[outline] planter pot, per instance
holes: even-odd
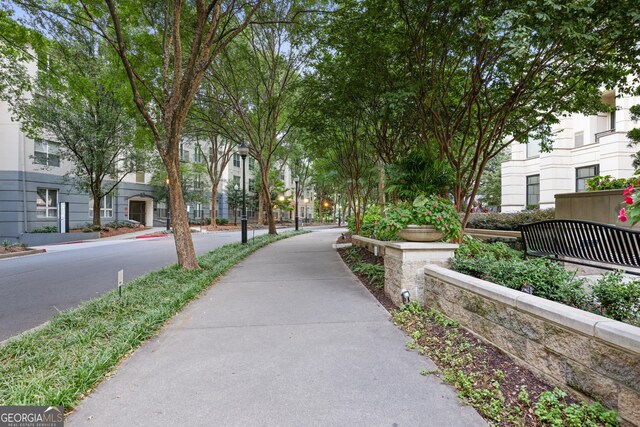
[[[441,241],[445,234],[437,230],[431,225],[408,225],[407,228],[400,231],[398,233],[401,237],[407,241],[414,242],[432,242]]]

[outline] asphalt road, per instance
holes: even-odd
[[[73,244],[51,246],[47,247],[47,253],[0,260],[0,341],[4,340],[40,325],[47,321],[58,312],[77,306],[81,303],[104,293],[116,287],[118,271],[123,268],[125,283],[139,276],[169,264],[178,262],[173,237],[148,239],[110,240]],[[193,234],[194,245],[197,253],[202,254],[224,244],[240,241],[240,232]],[[266,230],[256,231],[256,235],[266,233]],[[250,229],[249,239],[253,236]]]

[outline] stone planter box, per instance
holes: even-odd
[[[456,272],[440,266],[429,265],[424,268],[424,305],[436,308],[465,327],[510,355],[515,361],[527,367],[547,381],[579,398],[594,399],[616,410],[627,424],[640,426],[640,328],[540,298]]]
[[[385,256],[385,249],[386,245],[393,242],[382,241],[357,235],[352,235],[352,246],[362,247],[368,250],[375,255],[380,256]]]
[[[623,223],[618,221],[618,214],[620,209],[625,206],[623,199],[623,190],[618,189],[614,190],[607,190],[587,192],[555,194],[555,219],[564,219],[587,220],[624,227],[630,227],[630,222]],[[637,224],[634,229],[640,228],[640,224]]]

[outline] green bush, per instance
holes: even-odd
[[[624,322],[640,326],[640,279],[627,282],[623,282],[623,274],[620,270],[615,272],[607,273],[592,287],[592,295],[594,299],[594,304],[602,315]]]
[[[559,264],[553,261],[539,258],[533,259],[522,259],[522,253],[510,248],[503,243],[484,243],[478,240],[466,237],[452,259],[452,266],[454,270],[520,291],[526,286],[531,287],[534,295],[583,309],[589,307],[589,297],[583,289],[584,281],[580,279],[576,279],[574,274],[568,272]]]
[[[219,225],[227,225],[229,223],[228,219],[224,218],[216,218],[216,224]]]
[[[365,262],[359,262],[355,264],[351,268],[354,273],[359,273],[366,277],[369,281],[372,286],[377,289],[384,289],[384,266]]]
[[[56,233],[59,231],[58,230],[57,226],[43,226],[45,227],[40,227],[32,229],[31,233]]]
[[[593,287],[590,294],[585,291],[585,280],[577,278],[558,263],[548,259],[539,258],[523,259],[522,253],[513,249],[502,243],[484,243],[479,240],[465,236],[464,241],[456,251],[451,263],[453,270],[521,291],[525,286],[532,287],[534,295],[581,309],[591,311],[613,319],[640,326],[640,279],[625,282],[621,271],[604,274]]]
[[[539,209],[525,211],[514,213],[500,213],[496,212],[486,213],[477,213],[471,214],[470,218],[467,224],[467,228],[515,231],[519,230],[520,225],[545,220],[554,219],[555,215],[555,209],[549,209],[541,210]]]
[[[586,180],[586,191],[612,190],[613,189],[624,189],[629,187],[629,185],[637,183],[640,177],[636,176],[629,178],[620,178],[616,179],[609,175],[603,176],[596,176],[592,178]]]

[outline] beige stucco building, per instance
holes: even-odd
[[[511,159],[502,164],[502,212],[520,211],[532,206],[543,208],[555,207],[555,195],[560,194],[584,191],[586,179],[598,175],[610,175],[615,178],[627,178],[634,174],[631,155],[638,151],[640,147],[630,148],[627,132],[640,124],[632,121],[629,109],[632,105],[640,104],[640,97],[616,97],[614,91],[603,94],[603,101],[607,104],[615,107],[617,111],[610,113],[602,113],[593,116],[575,115],[563,118],[554,128],[553,149],[550,153],[540,153],[539,143],[533,142],[526,144],[513,143]]]

